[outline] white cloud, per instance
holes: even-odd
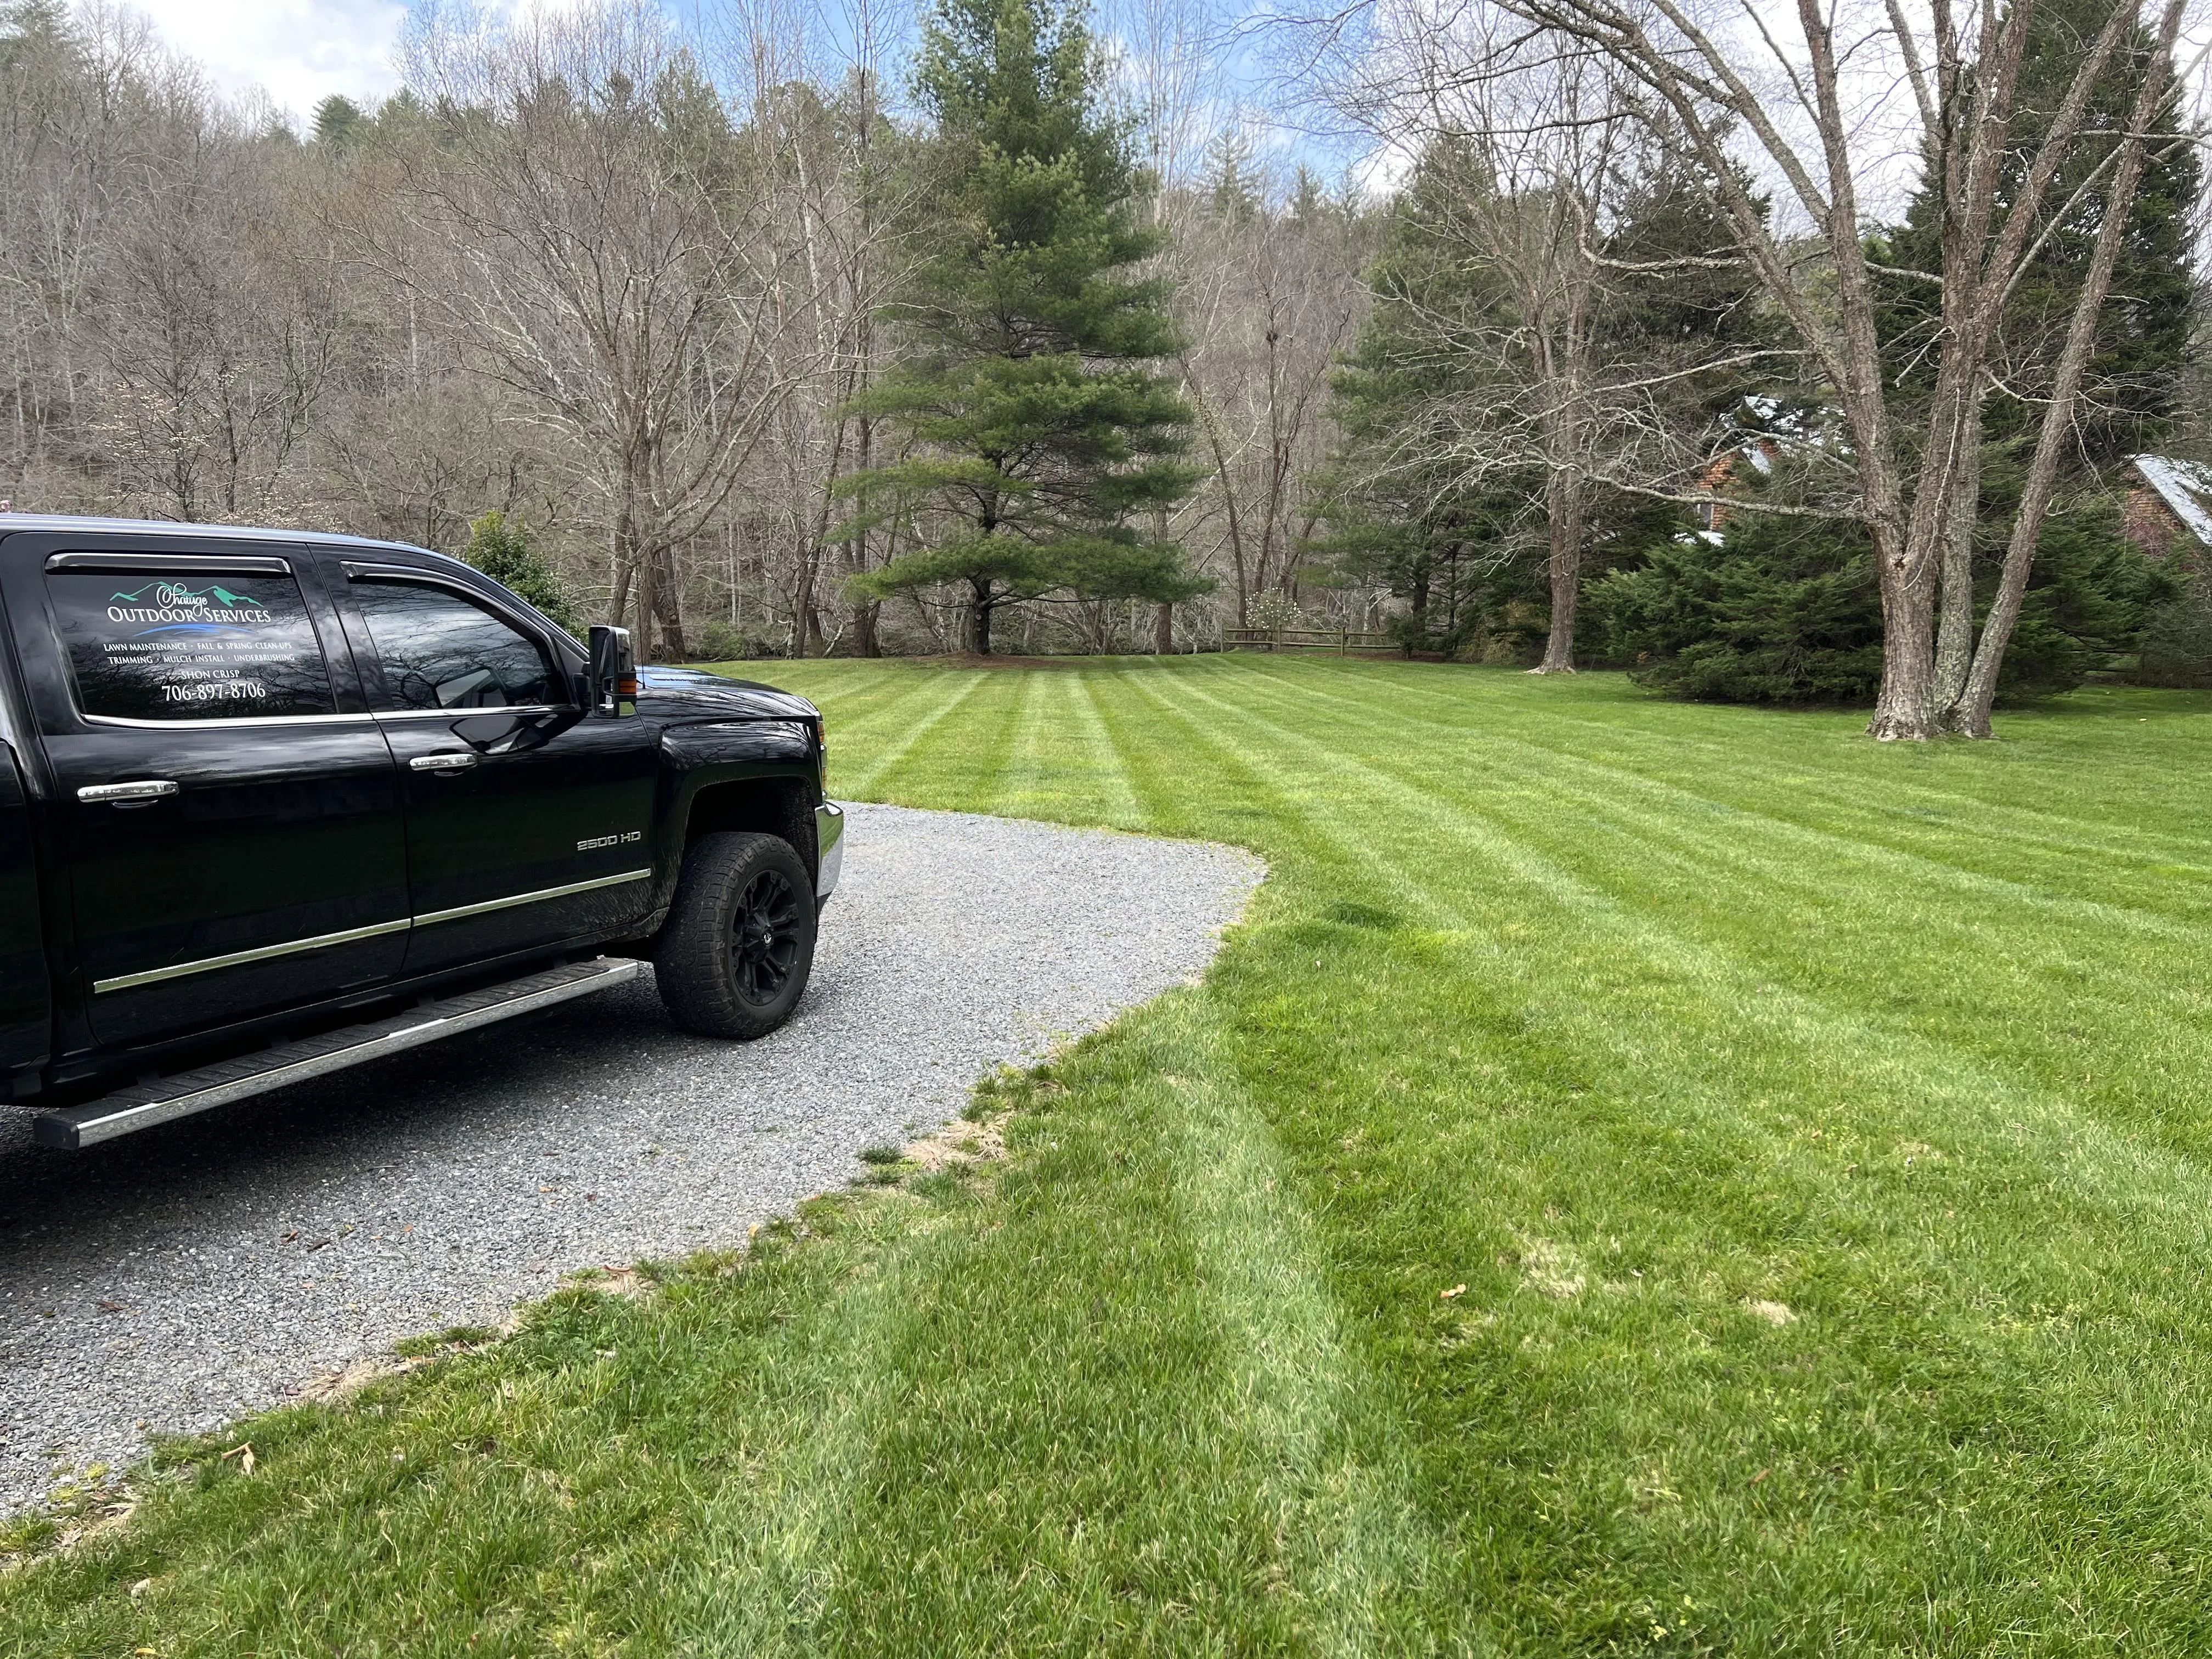
[[[136,8],[149,18],[170,48],[202,64],[222,89],[235,95],[259,87],[279,106],[305,119],[322,97],[339,92],[358,101],[382,97],[398,84],[392,57],[407,14],[399,0],[136,0]]]

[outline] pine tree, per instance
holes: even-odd
[[[1224,126],[1209,140],[1205,150],[1202,181],[1212,214],[1228,222],[1245,222],[1257,216],[1263,207],[1264,176],[1256,146],[1240,124]]]
[[[311,130],[314,143],[341,153],[356,143],[368,125],[368,118],[360,106],[344,95],[334,93],[325,97],[315,106]]]
[[[1641,568],[1617,572],[1592,586],[1589,605],[1614,659],[1629,664],[1638,682],[1688,700],[1783,704],[1865,702],[1873,699],[1881,672],[1883,623],[1870,536],[1856,521],[1738,510],[1719,536],[1682,534],[1653,546]],[[2000,693],[2008,702],[2070,690],[2092,672],[2118,667],[2175,587],[2174,577],[2121,535],[2115,503],[2091,494],[2075,499],[2046,522],[2023,613],[2004,662]],[[1808,493],[1801,465],[1785,456],[1769,476],[1747,477],[1743,492],[1783,504],[1802,504]]]
[[[0,69],[10,69],[35,59],[74,56],[79,51],[79,40],[68,8],[58,0],[12,0],[0,6]]]
[[[1544,502],[1544,475],[1534,457],[1514,470],[1493,465],[1471,479],[1457,409],[1510,406],[1523,398],[1514,361],[1494,343],[1526,335],[1514,295],[1453,231],[1458,200],[1481,189],[1480,164],[1466,147],[1443,141],[1431,146],[1389,210],[1382,246],[1368,276],[1376,301],[1332,387],[1331,411],[1345,437],[1338,453],[1314,480],[1330,533],[1313,550],[1346,580],[1386,582],[1409,606],[1403,627],[1410,645],[1461,652],[1479,641],[1486,659],[1511,658],[1541,638],[1552,597],[1533,527]],[[1623,363],[1641,379],[1656,364],[1672,368],[1666,406],[1644,405],[1693,437],[1716,426],[1752,386],[1741,365],[1697,371],[1765,343],[1771,325],[1747,301],[1750,278],[1737,270],[1674,269],[1618,274],[1598,296],[1591,337],[1600,380]],[[1604,251],[1630,268],[1711,255],[1728,243],[1707,193],[1679,167],[1662,164],[1621,178],[1622,212]],[[1580,541],[1584,582],[1638,559],[1674,529],[1675,509],[1639,494],[1600,487],[1589,490]]]
[[[1431,193],[1457,156],[1431,152],[1388,211],[1381,246],[1366,275],[1375,303],[1330,385],[1330,413],[1343,437],[1329,462],[1310,478],[1327,533],[1310,544],[1309,554],[1336,582],[1383,585],[1408,607],[1396,629],[1410,650],[1453,649],[1461,644],[1462,598],[1474,599],[1465,622],[1474,627],[1515,604],[1541,603],[1540,587],[1523,562],[1499,592],[1498,550],[1514,527],[1515,496],[1539,491],[1540,480],[1499,478],[1470,489],[1442,429],[1443,411],[1457,398],[1481,397],[1486,368],[1476,359],[1438,348],[1438,335],[1484,325],[1504,305],[1492,283],[1437,233]],[[1462,595],[1459,565],[1487,567],[1481,595]]]
[[[1169,381],[1150,366],[1176,347],[1161,283],[1128,272],[1160,245],[1134,211],[1141,184],[1125,131],[1100,108],[1095,48],[1079,6],[1055,12],[1046,0],[941,0],[926,26],[916,89],[935,124],[929,216],[939,228],[904,301],[892,312],[913,353],[903,366],[851,405],[904,441],[904,459],[856,474],[843,485],[862,509],[846,532],[893,517],[922,544],[854,585],[874,597],[951,584],[963,590],[968,648],[988,653],[994,612],[1016,600],[1054,595],[1175,601],[1203,589],[1173,544],[1140,536],[1129,521],[1157,517],[1190,490],[1199,474],[1182,460],[1191,412]]]

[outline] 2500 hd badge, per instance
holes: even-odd
[[[0,1091],[36,1111],[40,1141],[75,1148],[634,980],[649,959],[663,1003],[684,1029],[732,1039],[763,1036],[792,1015],[809,981],[819,908],[837,884],[843,816],[824,796],[822,716],[804,698],[693,671],[636,668],[625,632],[597,627],[580,643],[518,597],[458,561],[406,545],[286,532],[12,514],[0,521]]]

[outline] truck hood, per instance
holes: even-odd
[[[711,721],[810,719],[819,717],[816,707],[804,698],[763,684],[684,668],[654,666],[639,669],[638,710],[641,715],[672,725]]]

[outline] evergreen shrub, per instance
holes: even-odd
[[[2179,584],[2179,592],[2154,613],[2142,634],[2137,677],[2142,683],[2154,686],[2196,688],[2212,687],[2212,586],[2200,577]]]
[[[465,562],[513,592],[562,629],[579,636],[583,631],[572,599],[552,564],[532,549],[524,520],[492,508],[471,521],[470,540],[459,556]]]
[[[1642,568],[1614,572],[1594,586],[1588,603],[1613,658],[1632,664],[1632,678],[1669,695],[1692,700],[1782,704],[1860,702],[1872,697],[1881,674],[1881,624],[1870,544],[1863,527],[1844,521],[1743,512],[1717,540],[1693,532],[1653,546]]]
[[[1844,520],[1739,511],[1718,538],[1688,533],[1650,549],[1643,568],[1614,573],[1594,586],[1588,603],[1613,658],[1631,664],[1632,678],[1668,695],[1689,700],[1796,705],[1870,702],[1880,684],[1882,625],[1870,538],[1863,526]],[[2173,574],[2123,538],[2111,501],[2095,495],[2078,501],[2048,520],[2000,681],[2000,698],[2012,702],[2072,690],[2092,674],[2126,670],[2154,617],[2164,617],[2178,589]],[[2162,662],[2198,661],[2212,678],[2212,615],[2199,611],[2197,646],[2187,646],[2189,616],[2179,611],[2162,623]],[[1977,630],[1984,617],[2002,559],[2002,546],[1979,549],[1976,563]]]

